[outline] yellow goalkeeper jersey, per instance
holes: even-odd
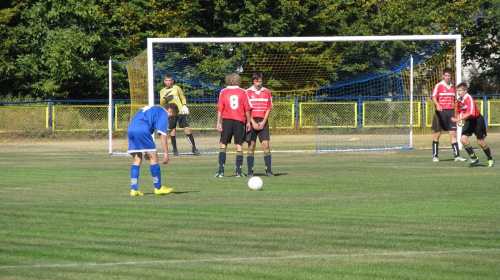
[[[167,88],[167,87],[163,88],[160,92],[160,103],[162,106],[166,103],[173,103],[177,105],[179,110],[179,114],[183,114],[183,105],[186,105],[186,99],[181,88],[180,87],[176,85],[172,85],[172,86]],[[170,93],[167,91],[171,89]]]

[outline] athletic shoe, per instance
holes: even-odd
[[[138,190],[137,191],[132,189],[131,188],[130,195],[131,196],[143,196],[144,194]]]
[[[467,160],[468,159],[463,158],[459,156],[457,158],[456,156],[454,160],[458,162],[459,160],[459,162],[463,162]]]
[[[248,172],[247,177],[253,177],[254,175],[254,173],[252,172]]]
[[[274,177],[275,176],[273,172],[271,171],[266,171],[266,176],[269,177]]]
[[[433,157],[432,161],[435,162],[439,162],[439,158],[437,157]]]
[[[173,152],[173,156],[178,156],[179,154],[177,150],[174,150]]]
[[[224,176],[224,172],[219,172],[217,173],[216,173],[214,177],[219,178],[225,177]]]
[[[192,152],[195,156],[200,156],[201,155],[199,151],[197,149],[193,149]]]
[[[479,159],[477,158],[475,159],[470,159],[467,163],[466,165],[468,166],[472,166],[478,163],[479,161]]]
[[[495,161],[493,157],[491,160],[488,160],[488,167],[494,167],[494,166]]]
[[[235,178],[236,177],[248,177],[246,175],[241,172],[236,172]]]
[[[165,195],[173,192],[173,188],[165,187],[167,186],[163,186],[159,189],[155,188],[154,190],[154,194],[157,195]]]

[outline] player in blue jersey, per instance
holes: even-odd
[[[144,194],[138,190],[138,185],[140,166],[142,162],[142,156],[145,152],[145,159],[150,159],[150,171],[153,178],[154,188],[154,194],[161,195],[171,193],[174,189],[162,186],[161,179],[161,174],[158,155],[152,134],[156,131],[160,136],[161,143],[165,153],[162,164],[167,164],[169,160],[167,137],[168,118],[178,114],[178,106],[172,103],[167,103],[163,107],[153,106],[146,106],[139,110],[133,117],[128,127],[127,136],[129,144],[127,153],[133,156],[133,162],[130,173],[131,181],[131,196],[141,196]]]

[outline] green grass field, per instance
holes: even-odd
[[[129,197],[129,173],[131,158],[107,155],[107,141],[0,142],[0,279],[315,279],[500,279],[500,162],[496,168],[486,168],[484,153],[474,145],[483,165],[467,169],[465,163],[452,161],[452,150],[441,150],[439,163],[432,163],[430,150],[312,153],[273,153],[273,170],[278,176],[271,178],[264,177],[264,191],[248,191],[246,178],[212,178],[217,170],[217,154],[171,157],[170,164],[162,166],[163,183],[176,189],[174,193],[164,196],[154,196],[148,162],[141,168],[140,189],[147,194],[142,197]],[[229,154],[225,174],[233,175],[234,170],[234,154]],[[500,159],[500,143],[488,139],[493,152]],[[256,173],[263,171],[262,153],[256,156]]]

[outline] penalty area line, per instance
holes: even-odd
[[[194,259],[186,260],[179,259],[175,260],[138,261],[107,262],[109,263],[80,263],[58,264],[19,265],[0,265],[0,270],[9,269],[20,269],[43,268],[54,268],[77,267],[108,267],[113,266],[136,265],[163,264],[201,263],[212,262],[229,262],[252,261],[270,261],[279,260],[302,259],[327,258],[346,258],[361,257],[384,256],[408,256],[412,255],[437,254],[471,253],[500,252],[500,248],[492,248],[488,249],[471,249],[451,250],[429,251],[413,251],[391,252],[366,253],[344,254],[329,254],[307,255],[273,256],[275,257],[245,257],[223,258]]]

